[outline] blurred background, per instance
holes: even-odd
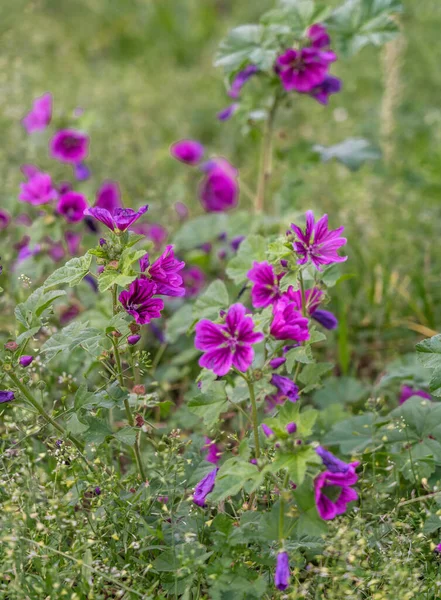
[[[400,18],[403,35],[380,50],[369,47],[350,60],[340,60],[332,71],[344,81],[343,92],[332,97],[328,108],[312,102],[299,102],[278,118],[275,154],[280,161],[272,183],[272,195],[277,195],[289,222],[290,213],[312,208],[319,213],[328,212],[331,226],[346,225],[350,258],[343,269],[347,279],[335,288],[331,307],[341,319],[337,336],[339,368],[346,373],[355,361],[359,370],[369,371],[373,362],[378,366],[389,356],[412,350],[415,342],[441,328],[440,238],[441,230],[441,72],[438,67],[441,3],[437,0],[404,0],[405,9]],[[224,0],[3,0],[0,9],[0,125],[3,139],[0,146],[1,206],[16,213],[21,164],[35,162],[42,170],[54,166],[47,156],[46,140],[31,142],[19,122],[36,97],[49,90],[54,96],[54,121],[72,125],[75,108],[85,109],[80,124],[91,136],[90,168],[96,185],[106,178],[119,181],[126,205],[135,206],[148,201],[152,220],[158,220],[175,201],[183,201],[199,213],[196,187],[186,182],[187,170],[169,157],[169,145],[185,136],[200,140],[212,155],[224,155],[240,170],[242,182],[254,189],[258,160],[259,136],[253,131],[240,131],[233,120],[220,124],[215,114],[228,103],[222,73],[212,66],[217,46],[230,28],[238,24],[257,21],[262,12],[275,6],[272,0],[237,1]],[[365,138],[381,151],[382,159],[366,162],[356,171],[335,160],[323,163],[310,151],[313,144],[332,145],[350,138]],[[241,208],[249,207],[249,199],[242,193]],[[96,190],[90,187],[91,202]]]

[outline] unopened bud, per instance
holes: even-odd
[[[19,347],[17,343],[14,341],[8,341],[4,346],[5,350],[12,352],[15,352],[18,348]]]
[[[145,386],[140,384],[136,385],[132,388],[132,393],[139,395],[144,395],[145,393]]]

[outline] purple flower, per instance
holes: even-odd
[[[269,364],[272,369],[276,369],[283,365],[286,361],[286,358],[284,357],[278,357],[271,359],[269,362]]]
[[[70,305],[63,309],[59,317],[60,324],[63,326],[67,325],[70,322],[74,319],[80,314],[80,310],[78,306],[76,305]]]
[[[339,236],[345,228],[343,227],[333,230],[328,230],[328,217],[326,214],[316,222],[312,211],[307,211],[306,216],[306,227],[304,232],[296,225],[292,223],[291,227],[297,237],[298,241],[294,242],[293,247],[295,251],[300,257],[296,264],[306,264],[310,258],[316,268],[321,272],[321,265],[325,265],[347,261],[347,257],[342,257],[337,254],[337,250],[346,244],[347,239]]]
[[[263,340],[264,334],[253,332],[254,323],[251,317],[246,315],[246,308],[239,303],[231,306],[226,315],[224,323],[220,324],[204,319],[197,323],[196,328],[195,347],[205,353],[199,361],[199,366],[212,370],[217,376],[222,376],[229,372],[232,366],[243,372],[249,368],[254,358],[254,351],[251,346]]]
[[[289,585],[290,579],[289,557],[287,552],[283,551],[278,553],[277,558],[276,569],[275,574],[274,583],[277,589],[282,591],[287,589]]]
[[[259,263],[255,261],[253,263],[253,267],[247,274],[248,279],[254,283],[251,292],[252,303],[255,308],[262,308],[270,305],[280,298],[281,294],[279,286],[280,280],[284,274],[276,275],[273,266],[266,261]]]
[[[312,47],[318,49],[325,48],[329,48],[330,44],[330,37],[327,32],[326,27],[321,24],[314,24],[307,30],[307,36],[310,40]]]
[[[275,435],[273,430],[270,427],[264,423],[261,426],[264,433],[266,437],[270,437],[274,435]]]
[[[233,251],[236,252],[239,248],[242,242],[245,238],[245,236],[236,236],[231,240],[230,245]]]
[[[326,471],[318,475],[314,482],[314,486],[315,500],[318,512],[321,518],[325,520],[332,520],[338,515],[342,514],[346,511],[348,503],[358,499],[358,495],[356,491],[350,487],[356,483],[358,479],[358,475],[356,474],[354,469],[349,469],[346,473]]]
[[[61,261],[65,256],[65,250],[63,245],[62,242],[52,242],[52,239],[49,246],[48,253],[51,259],[57,262]]]
[[[205,460],[211,463],[217,465],[220,460],[222,453],[219,447],[216,443],[207,437],[205,437],[205,444],[201,450],[207,451],[205,458]]]
[[[425,399],[432,400],[431,395],[423,390],[415,390],[409,386],[404,385],[401,387],[401,391],[399,399],[399,403],[400,405],[407,401],[407,400],[413,396],[418,396]]]
[[[197,505],[201,507],[205,507],[206,505],[205,501],[206,497],[214,488],[218,468],[216,467],[205,476],[196,486],[194,490],[193,498],[193,502]]]
[[[273,313],[273,319],[270,328],[270,334],[277,339],[284,340],[304,341],[309,339],[308,319],[303,317],[301,313],[295,309],[295,305],[284,296],[274,304]]]
[[[78,252],[82,237],[81,234],[67,230],[64,235],[68,250],[71,255],[75,256]]]
[[[346,463],[321,446],[318,446],[315,450],[322,460],[323,463],[327,470],[332,473],[348,473],[351,469],[355,472],[355,468],[359,466],[360,462],[356,461],[352,463]]]
[[[26,178],[29,179],[40,172],[38,168],[34,165],[30,164],[23,164],[20,168],[21,171]]]
[[[74,174],[75,176],[78,181],[82,181],[87,180],[90,176],[90,170],[85,163],[78,163],[74,165]]]
[[[314,98],[320,103],[324,105],[327,105],[329,101],[329,95],[340,92],[342,85],[341,80],[333,76],[327,75],[322,83],[317,86],[313,88],[309,94]]]
[[[106,209],[98,207],[87,208],[84,212],[84,215],[93,217],[107,226],[110,230],[114,231],[118,230],[123,232],[127,229],[144,214],[148,209],[148,205],[142,206],[137,212],[130,208],[116,208],[112,213]]]
[[[204,148],[202,144],[194,140],[184,139],[174,143],[170,148],[170,152],[173,157],[178,160],[186,164],[191,165],[195,165],[200,162],[204,154]]]
[[[217,113],[217,119],[221,121],[225,121],[230,119],[239,107],[239,103],[233,103],[228,106]]]
[[[153,298],[157,291],[156,284],[146,279],[135,279],[130,285],[129,290],[122,291],[119,296],[119,300],[127,312],[134,317],[136,322],[140,324],[147,324],[153,319],[161,317],[160,311],[164,309],[164,304],[162,300],[157,298]]]
[[[277,374],[273,374],[270,383],[276,387],[283,397],[284,400],[288,399],[289,401],[294,402],[298,401],[299,395],[299,388],[293,381],[286,377]]]
[[[15,262],[12,270],[16,270],[16,267],[28,259],[38,254],[41,249],[41,245],[37,244],[31,247],[28,243],[20,248]]]
[[[295,90],[304,93],[310,92],[324,81],[328,71],[330,63],[338,59],[333,51],[323,51],[313,47],[296,50],[290,48],[277,58],[276,65],[276,71],[282,82],[283,87],[287,91]]]
[[[210,161],[204,165],[203,169],[206,173],[205,178],[201,181],[199,192],[201,202],[204,208],[208,212],[221,212],[229,210],[235,207],[238,201],[239,187],[237,178],[238,172],[228,161],[222,158],[218,158]]]
[[[99,496],[100,494],[101,496],[101,489],[98,485],[97,487],[95,487],[94,491],[95,495]]]
[[[33,356],[29,355],[24,355],[20,357],[19,362],[21,366],[25,368],[27,367],[33,362],[34,358]]]
[[[249,65],[237,73],[233,80],[228,94],[231,98],[235,99],[239,98],[240,93],[242,88],[247,81],[254,75],[258,72],[257,66],[253,65]]]
[[[20,189],[19,200],[36,206],[48,203],[58,198],[58,194],[55,188],[53,187],[51,177],[48,173],[38,172],[31,176],[27,182],[20,183]]]
[[[52,112],[52,96],[49,92],[35,99],[31,110],[22,120],[22,124],[29,135],[32,132],[45,129],[51,120]]]
[[[439,544],[435,547],[434,551],[438,553],[441,553],[441,543]]]
[[[315,287],[304,291],[306,309],[309,315],[327,329],[331,330],[336,328],[338,324],[337,318],[329,311],[318,309],[324,295],[323,291],[320,290]],[[302,310],[302,306],[303,302],[302,297],[302,292],[299,290],[295,291],[291,285],[285,295],[294,303],[297,310]]]
[[[73,187],[71,183],[67,181],[63,181],[58,184],[58,191],[60,194],[64,194],[68,192],[73,190]]]
[[[51,156],[59,161],[74,164],[82,162],[88,156],[89,137],[82,132],[76,130],[66,129],[57,132],[50,141],[50,148]]]
[[[146,237],[154,243],[155,249],[159,249],[166,240],[168,235],[168,230],[159,224],[149,224],[146,229]]]
[[[9,402],[15,399],[15,395],[13,391],[1,390],[0,391],[0,403],[4,403]]]
[[[287,424],[285,428],[288,434],[292,434],[296,432],[297,430],[297,426],[295,422],[291,422]]]
[[[184,220],[188,218],[189,214],[189,211],[186,205],[182,202],[176,202],[174,206],[176,212],[180,220]]]
[[[83,194],[74,191],[70,191],[60,196],[57,206],[57,212],[63,216],[69,224],[81,221],[86,213],[87,205],[87,201]]]
[[[148,273],[152,281],[157,285],[157,289],[156,293],[168,296],[185,296],[185,290],[182,286],[183,282],[183,278],[177,273],[185,267],[185,263],[174,258],[174,250],[172,245],[168,245],[162,255],[149,267],[148,266],[148,254],[143,257],[140,261],[140,265],[141,271],[145,271],[148,267]]]
[[[0,231],[6,229],[10,222],[11,218],[8,212],[4,210],[0,209]]]
[[[141,338],[141,336],[137,334],[133,334],[135,335],[130,335],[127,337],[127,341],[129,345],[136,345],[139,341]]]
[[[200,267],[196,266],[192,266],[187,268],[182,272],[183,284],[185,289],[185,293],[186,297],[194,297],[198,295],[201,291],[205,285],[206,281],[206,277],[204,271]]]
[[[311,315],[311,317],[327,329],[330,330],[336,329],[338,325],[338,321],[334,314],[330,312],[325,310],[320,309],[315,311]]]
[[[95,206],[100,208],[105,209],[111,213],[117,209],[117,208],[121,208],[121,196],[119,187],[118,183],[114,181],[109,180],[103,182],[96,195],[96,199]]]

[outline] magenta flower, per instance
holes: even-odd
[[[28,179],[32,178],[35,175],[40,173],[39,169],[34,165],[30,164],[23,164],[20,168],[20,169],[24,176]]]
[[[194,490],[193,498],[193,502],[197,505],[201,507],[205,507],[206,505],[205,500],[207,495],[214,489],[215,481],[218,470],[217,466],[205,476],[196,486]]]
[[[355,471],[355,468],[359,466],[360,462],[356,461],[351,463],[346,463],[321,446],[318,446],[315,450],[320,457],[326,469],[332,473],[348,473],[350,470]]]
[[[290,577],[289,558],[287,552],[283,551],[278,553],[277,558],[276,568],[274,582],[276,588],[282,591],[287,589],[289,585],[290,581]]]
[[[310,316],[328,330],[334,330],[338,325],[338,321],[334,314],[328,311],[320,309],[318,307],[323,298],[324,292],[315,287],[304,291],[305,298],[306,310]],[[285,295],[294,303],[296,309],[300,311],[302,310],[302,294],[300,290],[295,291],[291,285]]]
[[[188,208],[185,203],[179,201],[175,203],[174,207],[177,214],[180,220],[184,220],[188,218],[189,214],[189,212]]]
[[[232,117],[239,107],[239,103],[232,103],[217,113],[217,119],[220,121],[226,121],[230,119]]]
[[[137,334],[132,334],[134,335],[130,335],[127,337],[127,341],[129,345],[136,345],[139,341],[141,338],[141,336]]]
[[[8,212],[4,210],[0,209],[0,231],[1,231],[7,228],[10,222],[11,218]]]
[[[346,473],[326,471],[317,476],[314,483],[315,500],[318,512],[321,518],[325,520],[332,520],[338,515],[342,514],[346,511],[348,503],[358,499],[358,495],[356,491],[350,487],[357,482],[358,476],[352,467]]]
[[[65,256],[65,250],[63,244],[60,242],[54,242],[50,239],[48,253],[51,259],[57,262],[61,261]]]
[[[284,296],[274,304],[273,315],[273,319],[270,328],[270,334],[277,339],[284,340],[304,341],[309,339],[308,319],[302,316],[300,312],[295,309],[295,305]]]
[[[207,452],[205,458],[205,460],[211,463],[217,465],[220,460],[222,453],[219,447],[216,443],[209,438],[205,436],[205,444],[202,448],[202,450]]]
[[[177,273],[185,267],[185,263],[174,258],[174,250],[172,245],[168,245],[163,253],[148,269],[148,273],[151,279],[157,286],[157,294],[176,297],[185,295],[185,290],[182,286],[183,282],[183,278]],[[145,271],[148,265],[148,254],[140,260],[141,271]]]
[[[197,323],[196,328],[195,347],[205,353],[199,360],[199,366],[212,370],[217,376],[222,376],[229,372],[232,366],[243,372],[249,368],[254,358],[254,352],[252,345],[263,340],[263,334],[254,332],[254,323],[251,317],[246,315],[246,308],[239,303],[231,306],[226,315],[224,323],[220,324],[204,319]]]
[[[269,364],[272,369],[276,369],[283,365],[286,361],[286,358],[284,357],[278,357],[271,359],[269,362]]]
[[[33,362],[34,358],[33,356],[29,355],[24,355],[20,357],[19,362],[21,366],[25,368],[27,367]]]
[[[304,232],[296,225],[292,223],[291,228],[296,235],[298,241],[294,242],[293,247],[295,251],[300,257],[296,264],[306,264],[310,258],[316,268],[321,271],[321,266],[346,261],[348,257],[342,257],[337,254],[338,249],[346,244],[347,239],[339,236],[345,228],[343,227],[333,230],[328,230],[328,217],[326,214],[316,222],[312,211],[307,211],[306,216],[306,227]]]
[[[111,230],[114,231],[124,231],[130,227],[134,223],[148,210],[148,205],[143,206],[137,211],[130,208],[117,208],[112,211],[112,213],[108,210],[103,208],[95,207],[88,208],[84,211],[84,215],[93,217],[101,222]]]
[[[242,236],[237,236],[232,239],[230,243],[231,249],[234,251],[232,252],[237,252],[242,242],[245,238],[245,236],[244,236],[240,235]]]
[[[297,426],[295,422],[291,422],[287,424],[285,428],[287,433],[290,434],[292,434],[296,432],[297,430]]]
[[[299,397],[299,388],[293,381],[286,377],[277,374],[273,374],[270,383],[276,387],[279,393],[279,397],[282,396],[284,401],[287,399],[292,402],[296,402]]]
[[[237,73],[233,80],[228,94],[231,98],[235,99],[239,98],[242,88],[249,79],[258,72],[258,67],[254,65],[249,65]]]
[[[316,49],[329,48],[330,44],[330,37],[327,31],[325,26],[321,24],[314,24],[307,30],[307,36],[311,42],[311,46]]]
[[[218,158],[210,161],[204,165],[203,170],[207,173],[200,185],[199,194],[202,205],[207,212],[223,212],[234,208],[238,203],[239,186],[237,178],[238,172],[228,161],[222,158]]]
[[[251,292],[252,303],[255,308],[262,308],[270,305],[280,298],[281,294],[279,286],[280,279],[283,277],[284,273],[277,275],[275,274],[273,266],[266,261],[259,263],[254,261],[252,269],[247,274],[248,279],[254,283]]]
[[[166,240],[168,236],[168,232],[166,228],[161,225],[156,223],[157,224],[151,224],[147,225],[146,232],[146,237],[153,242],[156,250],[158,250]]]
[[[118,183],[114,181],[109,180],[103,182],[96,195],[96,199],[95,206],[106,210],[112,213],[118,208],[121,208],[121,195]]]
[[[31,176],[27,182],[20,183],[20,193],[18,197],[20,201],[27,202],[35,206],[45,204],[57,199],[58,198],[58,194],[55,188],[53,187],[51,177],[48,173],[38,172]]]
[[[261,427],[266,437],[268,437],[268,438],[275,435],[273,430],[267,425],[264,423],[262,423]]]
[[[160,313],[164,306],[163,300],[153,297],[157,292],[157,288],[156,284],[146,279],[135,279],[130,285],[129,289],[121,292],[119,296],[119,300],[128,314],[132,315],[137,323],[142,324],[148,324],[153,319],[162,317]]]
[[[74,191],[70,191],[62,195],[61,195],[57,205],[57,212],[63,216],[69,224],[81,221],[84,217],[85,212],[87,208],[87,201],[83,194]]]
[[[82,235],[78,233],[67,230],[64,235],[66,243],[69,253],[73,256],[77,255],[79,250],[80,242],[81,244]]]
[[[184,139],[172,144],[170,151],[172,157],[184,163],[192,166],[198,164],[204,155],[204,148],[202,144],[194,140]]]
[[[85,163],[78,163],[74,165],[74,173],[75,177],[78,181],[82,181],[87,180],[90,176],[91,173],[90,170]]]
[[[52,94],[47,93],[35,99],[31,110],[22,120],[22,124],[29,135],[32,132],[45,129],[51,120],[52,112]]]
[[[312,47],[297,50],[290,48],[277,58],[276,65],[276,71],[281,80],[283,86],[286,91],[290,91],[294,90],[304,93],[308,93],[323,82],[328,72],[330,63],[338,59],[333,51],[325,51]]]
[[[200,267],[196,266],[192,266],[185,269],[182,273],[183,283],[185,290],[185,295],[190,298],[198,295],[204,287],[206,282],[206,277],[204,271]]]
[[[324,105],[328,104],[330,95],[337,93],[341,91],[342,85],[341,80],[333,76],[327,75],[321,84],[315,87],[308,93],[320,103]]]
[[[400,405],[407,401],[410,397],[417,396],[430,400],[432,399],[430,394],[423,390],[415,390],[409,386],[405,385],[401,386],[401,391],[399,399],[399,403]]]
[[[77,164],[83,161],[88,156],[89,137],[85,134],[77,130],[65,129],[57,132],[50,141],[50,152],[52,157],[62,162]]]
[[[9,402],[15,399],[15,395],[13,391],[1,390],[0,391],[0,403],[4,403]]]

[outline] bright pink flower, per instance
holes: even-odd
[[[51,176],[46,173],[38,172],[33,174],[27,182],[20,183],[20,187],[21,191],[19,195],[19,201],[27,202],[35,206],[45,204],[57,199],[58,198],[58,194],[52,183]]]
[[[327,31],[325,26],[321,24],[314,24],[307,30],[307,35],[311,42],[311,46],[316,49],[329,48],[330,44],[330,37]]]
[[[35,99],[33,105],[32,110],[23,118],[22,123],[23,126],[29,134],[36,131],[45,129],[51,120],[52,112],[52,94],[47,93]]]
[[[57,205],[57,212],[63,216],[69,224],[81,221],[84,217],[85,210],[87,209],[87,201],[83,194],[77,193],[79,192],[70,191],[61,196]]]
[[[400,405],[407,401],[410,397],[417,396],[430,400],[432,399],[430,394],[423,390],[416,390],[406,385],[401,386],[401,391],[399,399],[399,403]]]
[[[170,148],[170,152],[173,157],[178,160],[189,165],[195,165],[200,162],[203,156],[204,152],[204,148],[202,144],[194,140],[184,139],[174,143]]]
[[[298,241],[294,242],[293,246],[294,250],[299,256],[297,263],[302,265],[307,263],[309,258],[316,268],[321,271],[321,266],[346,261],[348,257],[342,257],[337,254],[338,249],[345,245],[347,242],[346,238],[340,237],[344,227],[333,230],[328,230],[328,217],[326,214],[316,222],[312,211],[307,211],[306,216],[306,227],[304,232],[296,225],[292,223],[291,228],[296,235]]]
[[[52,157],[62,162],[77,164],[83,161],[88,156],[89,138],[85,133],[76,130],[66,129],[57,132],[50,141],[50,152]]]
[[[185,262],[177,260],[174,256],[174,250],[172,245],[168,245],[162,255],[156,259],[150,267],[148,254],[143,257],[140,261],[140,268],[142,272],[148,270],[148,274],[152,281],[156,284],[157,288],[156,293],[168,296],[185,296],[185,290],[182,286],[183,282],[183,277],[177,273],[185,267]]]
[[[346,511],[348,503],[358,499],[358,495],[356,491],[350,487],[358,481],[358,476],[355,472],[355,469],[351,467],[346,473],[325,471],[317,476],[314,483],[315,500],[318,512],[321,518],[325,520],[332,520],[338,515],[342,514]]]
[[[153,297],[157,292],[157,288],[156,284],[147,279],[135,279],[130,285],[129,289],[121,292],[119,296],[119,300],[128,314],[132,315],[137,323],[142,324],[148,324],[153,319],[162,317],[160,313],[164,306],[163,300]]]
[[[111,212],[106,209],[98,207],[92,207],[85,210],[84,215],[93,217],[107,226],[110,230],[114,231],[118,230],[123,232],[136,222],[148,209],[148,205],[143,206],[137,211],[130,208],[117,208]]]
[[[207,212],[222,212],[227,211],[233,208],[237,205],[239,192],[238,175],[238,171],[226,160],[222,158],[218,158],[210,160],[202,167],[206,174],[200,185],[199,194],[202,205]]]
[[[302,316],[300,312],[296,310],[295,305],[285,296],[276,302],[273,309],[273,319],[270,328],[270,334],[277,339],[284,340],[304,341],[309,339],[308,319]]]
[[[252,303],[255,308],[261,308],[266,307],[273,303],[280,298],[281,294],[279,283],[284,274],[275,275],[273,266],[266,261],[259,263],[254,261],[252,269],[247,274],[248,279],[254,283],[251,292]]]
[[[81,242],[82,236],[81,234],[71,231],[65,231],[65,239],[68,250],[71,255],[74,256],[78,254],[79,247]]]
[[[153,242],[156,250],[160,248],[166,240],[168,236],[168,232],[166,228],[159,224],[155,223],[147,225],[146,230],[146,237]]]
[[[297,50],[290,48],[277,58],[276,65],[276,71],[282,82],[283,87],[287,91],[295,90],[304,93],[308,93],[323,82],[328,72],[330,63],[338,59],[333,51],[324,51],[311,47]]]

